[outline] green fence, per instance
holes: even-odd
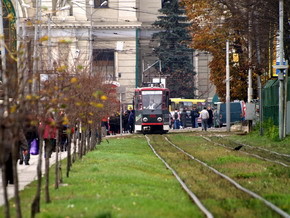
[[[270,118],[273,120],[275,125],[279,125],[279,82],[276,78],[275,80],[269,80],[265,85],[263,88],[262,92],[263,104],[263,120],[267,120]],[[287,96],[287,101],[290,101],[290,81],[288,77]],[[289,109],[290,108],[286,109],[289,110]]]

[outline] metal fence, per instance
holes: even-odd
[[[265,85],[263,88],[262,92],[263,106],[263,120],[265,120],[272,119],[275,125],[278,125],[279,123],[279,82],[278,78],[273,80],[269,80]],[[287,93],[287,101],[290,101],[290,81],[288,78]],[[290,108],[287,108],[289,112]]]

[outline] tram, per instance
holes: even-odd
[[[135,113],[135,132],[144,133],[165,133],[169,131],[170,127],[170,121],[171,123],[170,117],[169,106],[171,102],[169,98],[170,93],[169,89],[161,87],[158,83],[153,83],[148,85],[148,87],[137,88],[134,93],[134,97],[133,102]]]

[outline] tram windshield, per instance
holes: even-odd
[[[142,99],[143,109],[161,109],[162,107],[162,91],[142,91]]]

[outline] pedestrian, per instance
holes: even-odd
[[[13,160],[13,151],[11,142],[14,142],[13,138],[12,129],[14,127],[12,123],[8,118],[3,118],[5,119],[1,119],[0,132],[0,137],[2,141],[1,150],[2,154],[1,155],[0,167],[5,169],[4,174],[5,180],[3,185],[7,186],[9,184],[14,184],[13,165],[21,158],[20,153],[26,153],[28,148],[27,141],[25,137],[23,129],[21,127],[18,131],[17,130],[18,134],[15,141],[15,156],[16,158],[14,163]],[[22,162],[23,164],[23,159]]]
[[[211,128],[213,124],[213,112],[210,106],[208,106],[207,110],[209,114],[208,123],[208,128]]]
[[[186,109],[183,109],[181,113],[180,112],[180,116],[181,124],[180,123],[181,128],[185,129],[187,127],[186,124],[187,114]]]
[[[60,119],[58,135],[59,133],[59,140],[60,148],[61,152],[66,151],[67,151],[68,141],[68,132],[69,128],[68,123],[68,118],[66,116],[64,111],[61,111],[60,114]]]
[[[31,115],[27,115],[27,116],[24,122],[24,131],[25,137],[27,141],[28,147],[26,154],[20,153],[21,157],[23,156],[25,157],[20,159],[20,160],[24,160],[25,165],[29,165],[30,155],[31,144],[35,139],[37,144],[39,142],[38,129],[38,121]],[[21,162],[18,164],[23,164],[23,161],[19,161]]]
[[[105,118],[105,117],[101,119],[101,123],[102,135],[104,137],[108,135],[109,135],[108,120],[108,118]]]
[[[45,152],[44,154],[45,158],[50,158],[53,151],[55,151],[56,147],[56,134],[57,132],[56,123],[54,119],[53,115],[50,111],[46,116],[43,122],[41,123],[40,127],[41,133],[42,131],[42,136],[44,140],[45,147],[44,148]]]
[[[192,110],[191,109],[190,117],[191,115],[191,120],[192,128],[196,128],[198,126],[196,124],[198,123],[196,122],[198,117],[199,117],[199,113],[198,109],[194,106]]]
[[[123,115],[122,120],[123,124],[122,122],[123,125],[124,131],[124,133],[128,133],[129,129],[128,121],[129,117],[130,111],[126,110]]]
[[[135,118],[135,111],[131,109],[128,120],[129,128],[129,132],[132,133],[134,132]]]
[[[178,110],[179,109],[175,109],[175,110],[172,115],[174,122],[173,130],[174,129],[179,129],[180,127],[180,114]]]
[[[204,108],[200,113],[200,117],[202,121],[202,130],[203,130],[207,131],[207,127],[208,123],[209,114],[206,107],[204,107]]]

